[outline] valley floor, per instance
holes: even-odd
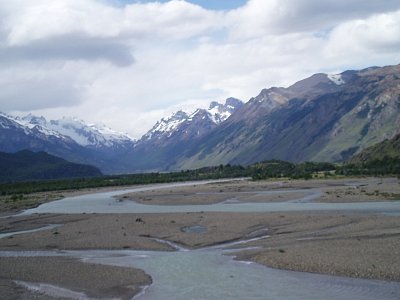
[[[257,247],[245,250],[240,244],[232,247],[237,248],[236,259],[253,261],[270,267],[343,276],[400,281],[400,216],[379,214],[334,211],[328,212],[241,213],[214,212],[146,214],[79,214],[75,215],[37,214],[26,216],[13,216],[0,218],[0,233],[15,232],[43,227],[49,224],[60,224],[61,226],[46,230],[22,234],[15,234],[0,238],[0,251],[115,249],[135,249],[172,251],[176,249],[158,239],[174,242],[187,248],[201,248],[224,243],[259,237],[266,237],[244,245]],[[147,204],[173,205],[230,202],[253,202],[288,201],[306,196],[307,188],[318,188],[321,192],[317,198],[310,201],[335,202],[386,201],[400,197],[400,187],[398,178],[366,178],[354,179],[299,181],[285,182],[281,181],[239,182],[219,183],[135,193],[121,196],[120,201],[135,201]],[[0,294],[20,299],[31,299],[33,294],[38,299],[52,299],[46,296],[30,292],[16,284],[14,280],[30,282],[44,282],[84,292],[95,297],[101,294],[112,296],[119,295],[127,298],[138,292],[140,287],[150,283],[151,279],[140,270],[89,264],[61,257],[26,258],[22,257],[0,257]],[[198,233],[184,231],[194,227],[206,229]],[[290,193],[268,193],[286,188]],[[96,275],[106,272],[107,278],[97,278]],[[57,272],[62,275],[53,276]]]

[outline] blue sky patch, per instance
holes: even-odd
[[[202,6],[203,8],[217,10],[222,10],[233,9],[244,5],[247,1],[248,0],[185,0],[188,2],[196,4]],[[138,3],[159,2],[167,2],[170,0],[160,0],[156,1],[152,0],[117,0],[122,4]]]

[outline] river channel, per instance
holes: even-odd
[[[208,299],[313,299],[400,299],[400,283],[375,280],[366,280],[272,269],[255,263],[235,261],[230,254],[229,245],[192,250],[178,248],[173,252],[124,250],[114,251],[95,250],[85,251],[0,252],[0,256],[70,256],[79,258],[86,262],[141,268],[153,278],[153,284],[135,298],[140,300],[157,299],[169,300]],[[279,203],[222,203],[207,205],[179,205],[171,206],[139,204],[131,201],[118,201],[115,196],[131,192],[176,187],[194,183],[177,184],[157,185],[132,189],[93,194],[67,198],[44,204],[34,209],[27,210],[22,214],[49,213],[77,214],[82,213],[159,213],[182,212],[264,212],[287,211],[353,211],[367,213],[381,213],[400,214],[400,201],[388,202],[344,203],[315,203],[311,202],[322,193],[317,189],[310,189],[303,198]]]

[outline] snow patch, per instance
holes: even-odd
[[[343,79],[341,74],[329,74],[327,75],[328,79],[329,79],[337,85],[341,85],[345,84],[345,81]]]
[[[226,120],[231,114],[231,112],[220,107],[215,107],[213,108],[208,110],[209,116],[210,114],[211,119],[215,124],[219,124]]]

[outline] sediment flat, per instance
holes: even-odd
[[[53,250],[124,249],[174,251],[168,244],[158,242],[155,238],[171,241],[191,249],[199,248],[266,235],[270,237],[241,246],[256,246],[261,248],[255,250],[242,252],[238,249],[238,258],[257,262],[272,267],[293,270],[365,278],[382,279],[400,281],[400,230],[398,226],[400,217],[380,215],[313,212],[314,213],[187,213],[161,214],[69,215],[58,215],[28,216],[1,220],[0,225],[16,232],[20,223],[37,225],[54,224],[65,224],[60,227],[28,234],[22,234],[0,239],[0,250]],[[203,233],[184,233],[183,227],[200,226],[208,230]]]
[[[143,191],[124,194],[118,197],[121,201],[127,201],[131,200],[141,204],[154,205],[192,205],[213,204],[227,201],[234,202],[282,202],[301,198],[309,194],[309,189],[320,189],[321,195],[311,201],[315,202],[336,203],[363,202],[372,202],[392,200],[400,200],[400,186],[398,178],[354,178],[352,179],[332,179],[298,180],[241,181],[214,183],[203,185],[197,185],[167,189]]]
[[[61,287],[75,294],[81,294],[89,298],[105,298],[132,299],[135,295],[141,291],[141,287],[151,284],[151,278],[142,271],[137,269],[85,263],[75,259],[62,257],[0,257],[0,291],[3,299],[60,299],[64,298],[62,294],[53,296],[45,295],[23,288],[25,284],[43,283],[57,287]],[[66,294],[65,299],[70,299]]]
[[[268,237],[243,245],[237,245],[236,259],[252,261],[275,268],[352,277],[400,281],[400,216],[333,211],[327,212],[243,213],[214,212],[146,214],[38,214],[0,218],[0,233],[15,232],[43,227],[49,224],[60,224],[56,228],[24,234],[16,234],[0,239],[0,251],[120,249],[175,251],[173,247],[156,239],[168,240],[190,249],[195,249],[262,236]],[[398,178],[357,178],[353,179],[299,181],[278,181],[219,183],[133,193],[121,196],[121,201],[136,201],[147,204],[177,205],[188,204],[208,204],[226,201],[253,202],[289,201],[294,198],[306,195],[308,189],[321,189],[321,195],[312,201],[325,202],[345,202],[386,201],[396,198],[400,191]],[[137,293],[139,286],[147,284],[152,280],[140,270],[130,269],[121,272],[113,267],[90,264],[71,259],[58,257],[36,258],[2,258],[0,260],[0,293],[22,299],[31,299],[33,293],[15,284],[14,280],[50,283],[96,296],[104,292],[94,285],[80,286],[80,282],[85,282],[85,276],[90,277],[91,272],[108,274],[101,287],[107,289],[107,285],[121,287],[134,286],[129,290],[114,289],[117,294],[124,295]],[[65,265],[71,265],[66,274],[53,281],[48,278],[37,277],[31,269],[39,268],[43,274],[52,274],[53,270],[60,270]],[[184,228],[196,226],[206,229],[199,233],[185,232]],[[263,193],[263,191],[275,191],[297,190],[289,193]],[[34,294],[41,299],[52,299],[47,296]],[[242,250],[250,246],[258,247],[251,250]],[[85,270],[83,275],[76,270]],[[110,283],[118,281],[115,285]]]

